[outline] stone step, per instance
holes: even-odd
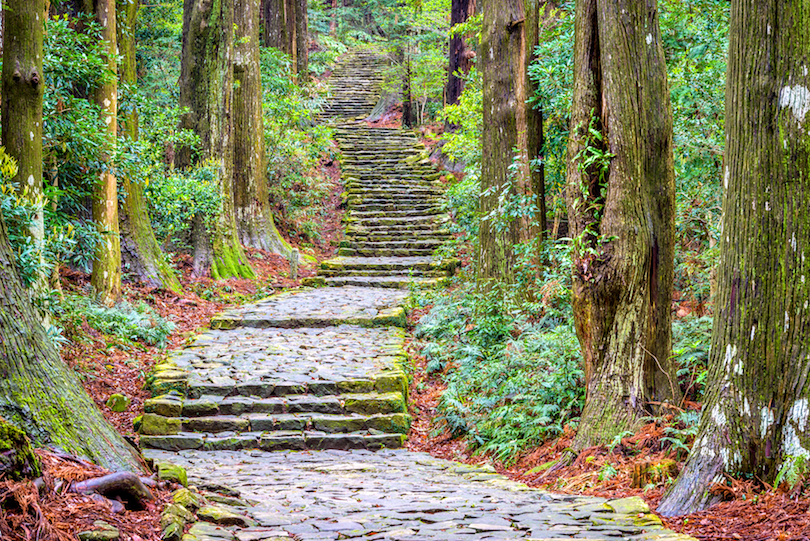
[[[329,277],[325,278],[326,285],[333,287],[355,286],[394,289],[427,288],[437,287],[445,285],[448,279],[447,277],[433,277],[429,278],[400,276],[392,276],[345,276]]]
[[[261,398],[254,396],[235,396],[225,397],[214,395],[204,395],[196,399],[184,399],[177,396],[167,395],[149,399],[144,404],[144,411],[166,417],[182,417],[186,418],[207,417],[218,415],[235,416],[250,414],[330,414],[334,415],[357,414],[369,415],[378,414],[407,413],[404,395],[400,392],[372,393],[346,393],[330,395],[296,395]]]
[[[193,433],[180,433],[172,435],[141,435],[139,444],[145,448],[169,451],[197,450],[206,451],[236,451],[246,449],[260,449],[266,451],[297,450],[341,450],[362,449],[373,450],[402,448],[406,435],[398,433],[393,434],[368,431],[330,434],[316,431],[273,431],[269,432],[247,432],[236,435],[224,435]]]
[[[428,271],[430,270],[407,269],[392,270],[390,269],[342,269],[338,270],[320,269],[318,275],[326,277],[336,277],[340,276],[353,277],[396,276],[427,278],[439,278],[447,276],[447,271],[442,270]]]
[[[257,413],[238,416],[230,415],[220,415],[201,417],[167,417],[145,412],[141,419],[141,435],[173,435],[181,432],[192,433],[219,434],[225,432],[239,433],[246,432],[301,431],[311,430],[327,433],[343,433],[363,431],[376,431],[386,433],[407,433],[410,426],[410,416],[405,413],[377,414],[368,415],[356,414],[329,414],[308,412],[310,413],[264,414]]]
[[[343,215],[350,220],[360,219],[387,218],[397,218],[401,217],[410,218],[415,218],[440,219],[445,216],[441,208],[434,207],[421,210],[408,209],[402,210],[364,210],[354,209]]]
[[[424,203],[417,201],[400,201],[392,198],[384,202],[366,202],[348,201],[352,208],[360,212],[406,212],[415,213],[427,211],[432,209],[436,209],[437,202],[428,202]]]
[[[385,257],[401,257],[424,256],[431,256],[435,249],[423,248],[341,248],[337,251],[339,256]]]
[[[326,270],[339,271],[344,269],[406,271],[411,269],[425,271],[445,270],[452,273],[458,263],[453,260],[449,261],[440,261],[430,257],[339,257],[321,262],[320,268]]]

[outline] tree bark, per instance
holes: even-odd
[[[91,283],[102,303],[110,305],[118,301],[121,293],[121,256],[119,226],[117,180],[113,172],[113,156],[117,141],[117,81],[113,78],[99,85],[95,91],[94,100],[101,109],[101,117],[106,128],[106,135],[108,146],[101,154],[102,170],[99,174],[99,180],[93,190],[93,219],[102,236],[102,240],[96,248],[94,256]],[[117,75],[117,48],[116,9],[115,0],[82,0],[83,11],[94,15],[101,29],[101,35],[106,51],[107,70]]]
[[[285,0],[284,5],[284,14],[285,36],[284,52],[290,56],[291,60],[291,72],[297,75],[298,63],[298,44],[297,31],[298,27],[296,23],[296,3],[300,0]]]
[[[13,181],[26,196],[27,200],[38,208],[31,229],[31,235],[39,253],[40,263],[44,265],[43,254],[44,232],[44,212],[42,138],[42,113],[45,82],[43,72],[43,46],[44,22],[46,14],[44,0],[7,0],[3,2],[5,31],[3,36],[2,105],[2,140],[8,154],[16,160],[19,170]],[[33,284],[33,289],[39,293],[45,293],[48,277],[42,272],[37,283]]]
[[[233,40],[234,10],[233,0],[185,0],[184,11],[183,44],[180,83],[180,106],[188,108],[189,112],[181,120],[181,127],[194,130],[200,138],[203,158],[218,164],[218,179],[220,198],[220,210],[210,231],[211,251],[210,273],[215,280],[236,277],[251,278],[255,275],[248,262],[238,237],[234,210],[233,177],[234,144],[233,139]],[[182,167],[191,165],[188,151],[178,153]],[[204,234],[198,232],[194,238],[206,238]],[[197,220],[194,224],[203,224],[202,220]]]
[[[110,470],[124,470],[139,473],[146,470],[136,452],[106,420],[81,385],[72,370],[62,362],[42,326],[18,275],[4,224],[0,218],[0,417],[26,432],[35,444],[56,446],[69,453],[80,455]]]
[[[240,240],[245,245],[286,256],[293,250],[280,235],[274,223],[269,200],[266,165],[262,102],[262,90],[258,43],[259,35],[258,18],[260,5],[258,0],[235,0],[236,45],[234,53],[234,78],[236,83],[234,93],[234,200]]]
[[[574,87],[566,194],[571,236],[574,240],[573,306],[578,338],[582,347],[587,387],[586,402],[574,447],[578,449],[611,441],[617,434],[637,428],[649,401],[672,401],[680,398],[671,352],[671,309],[674,257],[674,171],[672,149],[672,117],[656,0],[635,1],[577,0],[575,22]]]
[[[288,45],[286,19],[286,0],[262,0],[262,10],[264,21],[264,46],[273,47],[289,54]]]
[[[308,51],[309,45],[307,0],[294,0],[295,8],[295,44],[296,56],[295,60],[296,66],[296,72],[298,75],[298,80],[302,82],[308,80]]]
[[[545,229],[545,209],[543,179],[539,171],[531,167],[531,162],[540,154],[541,120],[538,113],[525,102],[535,92],[527,72],[538,38],[539,2],[535,0],[509,0],[505,3],[486,0],[482,3],[484,25],[482,36],[480,61],[483,77],[483,101],[484,119],[481,194],[479,198],[480,222],[477,280],[482,287],[497,280],[513,283],[515,279],[515,256],[512,246],[539,237]],[[503,195],[525,210],[517,217],[507,217]]]
[[[144,284],[180,293],[182,288],[176,274],[166,261],[163,253],[155,237],[149,216],[147,203],[144,193],[144,186],[125,177],[122,181],[122,188],[126,195],[120,205],[120,224],[122,235],[122,258],[124,267]],[[137,17],[140,4],[139,0],[118,0],[120,17],[118,21],[118,45],[121,56],[120,81],[133,89],[137,85],[136,46],[134,35],[137,23]],[[134,141],[138,139],[138,112],[133,103],[131,109],[123,114],[122,136]]]
[[[468,48],[466,41],[462,35],[454,35],[450,40],[448,58],[449,58],[448,79],[445,92],[445,100],[447,105],[453,105],[457,104],[464,88],[465,80],[457,74],[468,74],[472,66],[472,51]],[[451,27],[466,22],[475,12],[476,0],[452,0],[451,9]],[[448,123],[444,124],[447,131],[455,131],[459,126]]]
[[[767,483],[773,483],[780,469],[793,464],[806,472],[810,449],[808,426],[810,391],[810,320],[807,313],[810,300],[810,204],[810,114],[810,79],[807,66],[810,59],[810,0],[735,0],[731,1],[726,98],[726,150],[721,255],[707,389],[699,431],[687,463],[672,490],[663,498],[658,511],[667,516],[700,510],[713,502],[707,490],[725,474],[754,474]]]

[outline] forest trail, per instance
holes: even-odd
[[[192,525],[187,541],[356,540],[614,539],[683,540],[690,538],[667,531],[639,497],[609,502],[597,498],[549,494],[506,479],[488,466],[468,466],[401,449],[410,420],[407,414],[408,377],[406,373],[404,287],[413,279],[430,285],[448,273],[430,254],[443,235],[435,187],[411,135],[399,130],[376,131],[365,124],[342,122],[337,132],[345,157],[348,209],[348,239],[337,259],[324,263],[321,280],[334,287],[295,290],[216,316],[211,328],[157,366],[149,384],[157,397],[147,401],[141,427],[141,444],[148,459],[185,466],[191,485],[216,489],[228,488],[243,501],[227,500],[220,507],[231,514],[226,527],[203,522]]]

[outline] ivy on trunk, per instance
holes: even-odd
[[[573,310],[577,333],[582,348],[587,388],[586,401],[574,447],[578,449],[611,441],[615,436],[638,427],[650,401],[674,401],[681,396],[671,357],[671,307],[674,266],[674,225],[675,196],[672,139],[672,117],[656,0],[633,1],[577,0],[575,20],[574,87],[569,145],[566,195],[571,236],[574,240]]]

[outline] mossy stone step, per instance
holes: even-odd
[[[434,251],[434,249],[428,248],[340,248],[338,251],[338,256],[345,256],[350,257],[354,256],[369,257],[393,257],[430,256]]]
[[[141,447],[169,451],[197,450],[208,451],[236,451],[246,449],[259,449],[267,451],[294,450],[341,450],[362,449],[373,450],[402,448],[406,435],[399,433],[382,433],[367,431],[348,433],[328,433],[316,431],[273,431],[257,433],[243,433],[236,435],[224,435],[193,433],[180,433],[172,435],[141,435],[140,440]]]
[[[327,270],[358,269],[399,270],[405,269],[424,270],[444,270],[453,269],[457,266],[457,261],[441,261],[428,257],[337,257],[321,263],[321,268]]]
[[[140,432],[145,435],[168,435],[177,434],[181,432],[215,434],[226,432],[256,432],[316,430],[326,433],[342,433],[362,431],[378,431],[388,433],[407,433],[410,426],[410,416],[405,413],[379,414],[364,415],[360,414],[324,414],[311,412],[292,414],[247,414],[242,416],[220,415],[203,417],[179,418],[172,418],[150,413],[143,414]]]
[[[352,286],[397,289],[424,288],[433,288],[447,285],[448,281],[447,277],[428,278],[399,276],[345,276],[325,277],[326,284],[333,287]]]
[[[393,270],[387,269],[383,270],[355,269],[351,269],[329,270],[321,269],[319,275],[325,277],[367,277],[396,276],[420,278],[438,278],[447,277],[448,273],[442,270],[428,271],[413,269],[407,269]]]
[[[280,414],[295,413],[348,414],[380,414],[403,413],[407,411],[404,396],[400,391],[386,393],[361,393],[337,394],[330,396],[300,395],[264,398],[236,396],[226,398],[214,395],[204,395],[197,399],[185,399],[169,396],[157,397],[146,401],[144,405],[144,413],[152,413],[166,417],[182,417],[189,418],[222,415],[238,416],[248,414]]]

